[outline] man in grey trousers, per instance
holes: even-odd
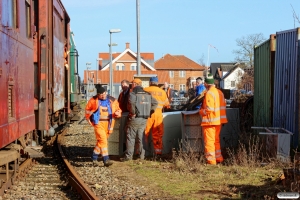
[[[138,141],[138,147],[140,159],[144,159],[145,155],[145,150],[143,146],[144,131],[146,126],[147,120],[154,111],[158,104],[157,99],[153,98],[151,94],[143,90],[142,86],[142,81],[136,78],[132,82],[132,90],[130,94],[127,106],[129,112],[126,127],[126,132],[127,136],[126,147],[127,148],[124,157],[119,160],[122,162],[132,160],[134,152],[136,137]]]

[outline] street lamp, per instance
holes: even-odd
[[[89,99],[89,81],[90,83],[89,75],[89,71],[88,71],[91,67],[90,68],[91,63],[89,62],[86,63],[87,73],[87,83],[86,90],[87,102]]]
[[[111,46],[115,46],[117,45],[116,43],[112,43],[112,38],[111,40],[112,34],[113,33],[118,33],[122,31],[119,29],[111,29],[109,30],[110,36],[109,50],[110,56],[110,65],[109,63],[110,71],[110,94],[111,96],[115,95],[113,93],[113,76],[112,61],[112,51]]]
[[[97,58],[96,61],[96,79],[95,83],[98,84],[98,75],[99,65],[99,61],[103,59],[101,58]]]

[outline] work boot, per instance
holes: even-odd
[[[92,163],[94,167],[101,166],[100,162],[96,160],[93,160]]]
[[[109,159],[105,161],[104,162],[104,166],[107,167],[108,167],[114,163]]]
[[[119,161],[124,162],[128,161],[133,160],[128,157],[124,157],[119,159],[121,160]]]

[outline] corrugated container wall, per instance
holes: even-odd
[[[275,63],[275,55],[276,39],[276,35],[272,34],[269,39],[257,47],[254,48],[254,126],[262,127],[267,127],[272,126],[273,100],[274,71]]]
[[[298,57],[299,49],[299,28],[289,30],[276,33],[276,51],[275,55],[274,94],[273,121],[273,127],[279,127],[284,128],[293,133],[292,142],[293,147],[296,148],[300,142],[298,142],[299,136],[299,102],[299,69],[300,69]]]

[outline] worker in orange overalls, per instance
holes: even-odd
[[[163,142],[162,140],[164,132],[163,118],[162,111],[164,107],[166,108],[170,108],[169,100],[168,100],[166,92],[162,89],[158,87],[158,78],[156,77],[151,77],[150,80],[150,86],[146,88],[143,89],[148,92],[158,101],[158,105],[154,112],[151,116],[147,121],[147,124],[145,130],[146,141],[148,137],[151,129],[152,129],[152,134],[154,150],[155,155],[160,155],[162,154],[163,146]]]
[[[108,138],[110,133],[112,133],[114,125],[114,118],[120,118],[122,112],[116,99],[112,97],[107,95],[106,89],[100,86],[96,88],[97,90],[97,95],[91,98],[88,102],[85,109],[85,116],[89,123],[94,127],[94,131],[96,138],[97,142],[95,147],[93,151],[92,157],[93,165],[98,166],[99,164],[97,160],[100,152],[102,155],[104,166],[108,167],[114,163],[109,159],[108,148]]]
[[[220,96],[219,90],[215,87],[214,83],[214,79],[212,74],[208,74],[208,75],[205,79],[204,86],[206,87],[207,91],[204,98],[202,105],[198,113],[202,116],[202,120],[201,124],[203,132],[204,143],[205,149],[205,156],[208,164],[212,164],[215,165],[219,163],[223,162],[223,157],[221,153],[220,136],[221,128],[221,124],[227,122],[226,113],[226,102],[225,105],[225,113],[222,100],[225,102],[223,94]],[[221,115],[221,108],[223,113]],[[221,121],[221,117],[223,118]],[[222,104],[222,108],[221,107]]]

